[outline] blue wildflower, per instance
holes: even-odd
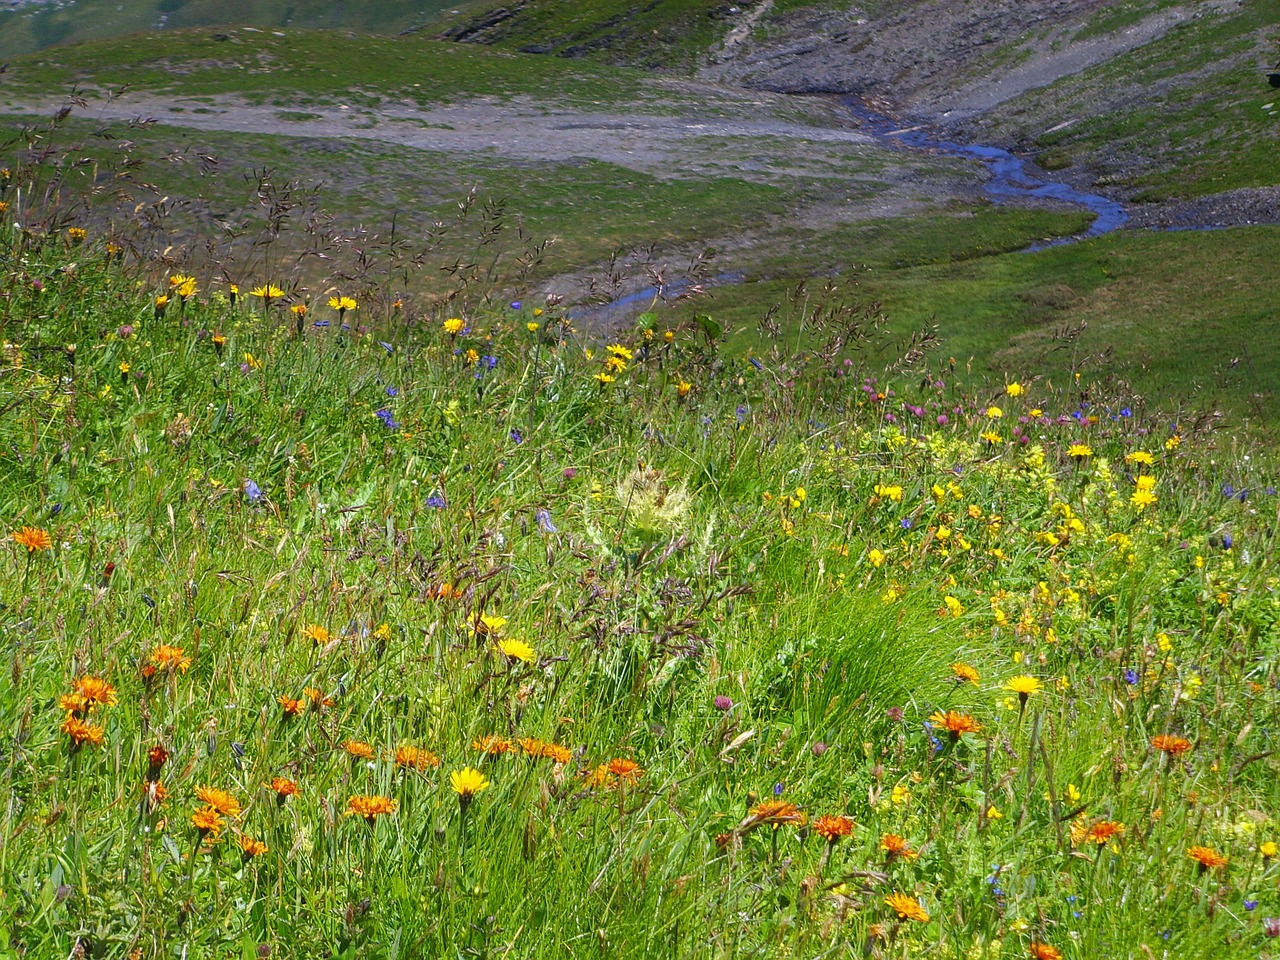
[[[1136,685],[1139,681],[1139,676],[1136,670],[1129,668],[1124,671],[1123,677],[1126,683],[1130,685]]]
[[[387,408],[382,408],[374,412],[376,417],[377,416],[388,429],[398,429],[400,425],[394,418],[392,412]]]
[[[781,796],[784,790],[784,784],[781,782],[776,782],[773,788],[773,793],[775,797]]]
[[[912,529],[913,525],[913,520],[909,517],[905,517],[900,521],[900,525],[903,530],[908,530]]]
[[[558,531],[548,510],[544,508],[539,508],[536,512],[536,518],[539,529],[545,534],[557,533]]]
[[[256,503],[264,497],[260,488],[252,479],[246,478],[243,482],[243,486],[244,492],[250,503]]]
[[[1242,903],[1246,911],[1253,911],[1258,906],[1259,900],[1246,900]]]
[[[750,364],[758,370],[763,370],[763,364],[757,359],[753,357],[748,358]]]
[[[394,398],[399,395],[399,391],[397,387],[393,385],[388,385],[385,390],[386,395],[389,397]]]
[[[444,496],[438,493],[434,493],[425,499],[425,507],[435,509],[444,509],[447,505]]]
[[[509,434],[510,439],[517,444],[523,443],[523,437],[521,433],[518,429],[512,429]]]

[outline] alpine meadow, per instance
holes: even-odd
[[[0,959],[871,958],[878,960],[1237,960],[1280,957],[1280,169],[1280,6],[1273,0],[906,0],[384,3],[35,2],[0,10],[0,673]]]

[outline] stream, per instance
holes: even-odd
[[[1093,224],[1084,233],[1034,244],[1024,249],[1024,253],[1102,235],[1120,227],[1129,219],[1122,204],[1103,196],[1079,190],[1067,184],[1050,180],[1045,171],[1001,148],[977,144],[963,144],[937,138],[924,126],[903,127],[900,121],[870,109],[856,97],[842,98],[843,105],[860,123],[860,129],[881,141],[890,141],[910,148],[979,160],[987,166],[992,176],[983,184],[984,192],[996,202],[1021,199],[1048,199],[1080,206],[1096,215]]]
[[[880,141],[890,143],[897,147],[979,160],[989,169],[990,177],[983,185],[983,192],[996,203],[1032,199],[1052,200],[1079,206],[1094,214],[1095,219],[1088,229],[1079,234],[1036,242],[1021,250],[1027,253],[1103,235],[1122,227],[1129,218],[1122,204],[1101,195],[1079,190],[1067,184],[1051,180],[1046,172],[1002,148],[978,144],[964,144],[939,138],[923,125],[903,127],[901,121],[870,109],[856,96],[843,97],[841,103],[859,123],[859,130]],[[588,319],[611,327],[625,322],[642,305],[647,308],[662,297],[676,295],[689,285],[688,279],[679,279],[662,287],[647,287],[597,307],[577,307],[570,310],[569,317],[576,319]],[[740,271],[717,275],[702,284],[707,287],[745,282],[747,276]]]

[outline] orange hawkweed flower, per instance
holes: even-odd
[[[158,669],[177,670],[185,673],[192,664],[192,658],[184,656],[184,648],[168,645],[161,645],[153,649],[149,656],[150,663]]]
[[[311,701],[312,709],[318,711],[324,708],[332,707],[334,704],[333,698],[327,697],[320,689],[309,687],[305,687],[303,692],[305,697]]]
[[[85,698],[75,693],[63,694],[59,699],[59,703],[60,709],[64,710],[68,715],[78,718],[82,718],[89,708],[89,704]]]
[[[510,739],[492,735],[475,738],[470,746],[474,749],[492,755],[499,755],[513,751],[516,747]]]
[[[235,817],[241,813],[241,806],[239,800],[228,792],[219,788],[206,786],[198,786],[195,791],[197,798],[203,803],[225,816]]]
[[[976,669],[970,665],[962,662],[951,663],[950,669],[954,679],[960,683],[970,683],[976,686],[980,683],[980,675]]]
[[[11,532],[10,537],[14,542],[27,549],[30,554],[50,549],[52,545],[51,536],[43,529],[34,527],[24,526],[18,530]]]
[[[276,793],[278,803],[283,804],[288,797],[298,795],[299,788],[296,782],[287,778],[280,776],[275,776],[267,785],[270,789]]]
[[[568,748],[554,743],[547,743],[543,745],[542,756],[553,761],[555,764],[567,764],[572,758],[572,753]]]
[[[1122,836],[1125,829],[1124,823],[1104,820],[1088,825],[1080,821],[1074,822],[1070,829],[1072,846],[1081,846],[1090,843],[1101,846],[1109,843],[1112,839]]]
[[[896,914],[900,920],[911,920],[919,922],[928,922],[929,918],[928,914],[916,899],[900,892],[894,892],[884,899],[884,903]]]
[[[583,774],[585,785],[588,789],[609,786],[613,780],[613,775],[610,773],[608,764],[601,764]]]
[[[397,767],[410,768],[421,771],[429,767],[438,767],[441,762],[439,757],[430,751],[407,745],[399,745],[396,750],[394,756],[394,762]]]
[[[146,777],[147,781],[154,781],[158,780],[163,767],[169,758],[169,752],[161,745],[156,745],[148,750],[148,769]]]
[[[813,831],[825,839],[828,843],[833,844],[842,838],[851,835],[854,824],[852,818],[842,815],[823,815],[814,819],[811,826]]]
[[[958,740],[961,734],[968,733],[976,733],[981,730],[981,726],[972,716],[948,709],[945,714],[939,711],[936,712],[929,717],[930,722],[948,733],[952,741]]]
[[[794,804],[782,801],[765,801],[751,808],[748,812],[757,825],[772,825],[776,830],[779,826],[789,823],[799,825],[805,823],[805,817]]]
[[[1187,856],[1198,863],[1201,873],[1207,870],[1226,867],[1229,861],[1227,857],[1210,847],[1202,846],[1192,846],[1187,851]]]
[[[369,744],[365,742],[353,740],[346,740],[343,745],[345,751],[354,758],[366,760],[373,760],[375,756],[374,748]]]
[[[903,836],[891,833],[887,833],[882,836],[880,847],[885,853],[887,862],[892,862],[898,859],[910,861],[919,857],[918,852],[912,848]]]
[[[158,781],[145,781],[141,784],[143,797],[142,801],[144,813],[150,813],[167,799],[168,795],[167,788]]]
[[[345,812],[346,816],[361,816],[372,826],[375,822],[377,816],[388,815],[395,812],[397,805],[395,800],[378,795],[355,795],[349,797],[348,806]]]
[[[1033,960],[1062,960],[1062,954],[1059,949],[1051,945],[1033,941],[1029,945],[1028,949],[1029,955]]]
[[[303,712],[304,706],[302,700],[291,698],[282,695],[277,697],[277,701],[281,706],[286,717],[298,716]]]
[[[201,840],[210,835],[217,838],[226,825],[219,814],[219,811],[212,806],[205,806],[196,811],[191,818],[191,823],[197,830]]]
[[[105,733],[103,727],[91,724],[70,715],[61,724],[60,731],[71,738],[73,748],[78,748],[87,743],[96,747],[102,746],[105,740]]]
[[[623,758],[614,758],[607,765],[610,773],[624,780],[638,780],[645,772],[634,760]]]
[[[238,836],[238,842],[241,849],[243,858],[246,862],[255,857],[264,854],[268,851],[268,847],[266,843],[243,834]]]
[[[568,763],[572,757],[571,751],[560,745],[543,741],[536,738],[521,738],[517,742],[527,755],[534,757],[551,759],[556,763]]]
[[[73,692],[84,700],[88,709],[101,705],[111,706],[118,702],[116,690],[102,678],[86,676],[75,679],[72,686]]]
[[[1175,757],[1191,749],[1192,745],[1191,741],[1183,737],[1165,734],[1152,736],[1150,743],[1153,749],[1164,752],[1171,757]]]

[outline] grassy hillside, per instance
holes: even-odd
[[[1106,186],[1124,188],[1142,202],[1199,196],[1242,187],[1280,184],[1274,153],[1280,130],[1276,91],[1266,82],[1265,69],[1280,61],[1280,2],[1260,0],[1229,9],[1211,7],[1153,42],[1006,103],[975,125],[979,135],[1016,136],[1026,147],[1040,151],[1040,161],[1052,169],[1072,167],[1094,172]],[[1129,21],[1116,10],[1115,17],[1098,20],[1096,28],[1121,29]]]
[[[1009,223],[990,213],[926,226],[888,222],[857,227],[819,242],[824,254],[842,250],[850,265],[836,282],[866,303],[878,302],[891,329],[900,336],[934,326],[945,351],[982,378],[1013,370],[1066,382],[1075,372],[1122,380],[1154,406],[1172,410],[1226,411],[1236,425],[1243,419],[1272,424],[1280,413],[1280,320],[1272,307],[1280,295],[1280,282],[1271,266],[1280,255],[1280,227],[1258,227],[1209,232],[1125,232],[1034,253],[993,256]],[[745,352],[771,348],[759,338],[758,320],[770,305],[783,306],[793,299],[798,280],[820,271],[812,254],[777,261],[782,278],[716,290],[714,312],[733,329],[739,329],[738,350]],[[811,280],[808,296],[816,296],[822,281]]]
[[[0,59],[53,46],[153,31],[210,26],[249,26],[261,28],[345,28],[376,33],[395,33],[427,23],[443,12],[459,6],[435,0],[379,0],[375,3],[348,2],[344,0],[180,0],[79,0],[73,5],[40,2],[0,8]]]
[[[754,5],[749,2],[737,3],[726,0],[660,0],[640,5],[623,0],[591,0],[585,3],[564,4],[553,0],[524,0],[516,4],[484,4],[457,22],[450,22],[441,35],[451,39],[572,58],[582,58],[647,67],[691,69],[702,64],[709,49],[722,40],[732,24]]]
[[[353,35],[343,31],[295,29],[267,33],[238,29],[216,36],[206,31],[177,31],[160,42],[151,34],[97,41],[16,58],[5,78],[3,96],[58,95],[78,84],[102,91],[126,86],[135,92],[197,96],[240,95],[250,98],[276,99],[283,105],[304,104],[309,96],[377,104],[379,96],[434,104],[466,96],[533,96],[564,103],[614,103],[642,99],[643,74],[596,65],[586,67],[547,57],[521,56],[432,40],[418,35],[396,38]]]

